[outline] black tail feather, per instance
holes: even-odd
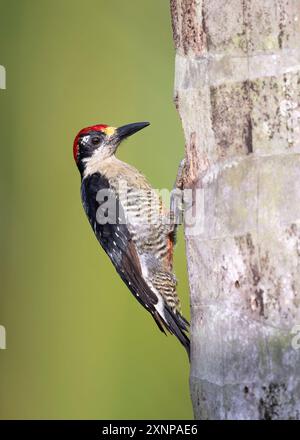
[[[164,323],[162,319],[156,310],[153,315],[155,321],[159,329],[166,335],[167,335],[167,334],[164,327]]]
[[[165,314],[165,318],[164,323],[168,330],[177,337],[186,350],[190,360],[190,341],[188,337],[185,333],[188,329],[188,322],[178,313],[173,313],[167,305],[164,309]]]

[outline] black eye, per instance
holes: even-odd
[[[93,140],[91,140],[93,145],[97,145],[100,141],[100,137],[96,136],[91,139]]]

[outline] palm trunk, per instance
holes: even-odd
[[[6,71],[4,67],[5,66],[0,65],[0,89],[5,89],[6,87]]]
[[[191,296],[191,341],[192,345],[190,385],[195,417],[199,419],[300,419],[300,361],[299,338],[295,334],[300,328],[300,66],[300,0],[171,0],[174,42],[176,47],[175,101],[181,117],[186,141],[186,162],[185,187],[201,192],[203,199],[203,210],[196,206],[198,216],[203,216],[199,229],[185,227],[186,245]]]

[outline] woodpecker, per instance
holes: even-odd
[[[97,239],[113,264],[118,274],[141,305],[151,314],[160,330],[166,334],[165,330],[175,335],[189,354],[190,344],[187,334],[189,323],[181,314],[180,303],[176,290],[177,281],[173,272],[173,250],[176,238],[176,225],[171,220],[174,216],[163,207],[161,200],[144,176],[135,168],[117,158],[115,154],[121,142],[133,134],[148,126],[148,121],[124,125],[118,128],[100,124],[84,128],[76,136],[73,146],[73,155],[81,176],[81,199],[87,217]]]

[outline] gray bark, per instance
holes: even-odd
[[[186,167],[184,179],[185,188],[192,188],[200,193],[203,207],[194,198],[194,207],[202,218],[196,229],[185,226],[186,245],[191,299],[191,364],[190,385],[195,417],[199,419],[300,419],[300,352],[299,348],[300,294],[300,0],[171,0],[174,43],[176,47],[175,102],[181,116],[186,142]]]

